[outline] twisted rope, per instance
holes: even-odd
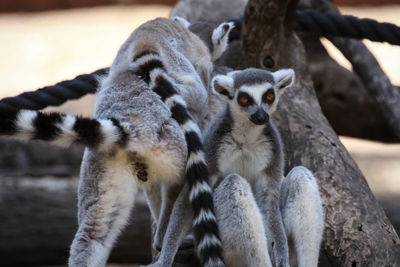
[[[388,23],[381,23],[371,19],[362,19],[348,15],[342,15],[330,13],[324,13],[312,10],[296,10],[296,18],[294,26],[295,31],[309,32],[321,36],[334,36],[358,39],[367,39],[378,42],[386,42],[393,45],[400,45],[400,27],[394,24]],[[242,18],[229,20],[235,23],[235,28],[230,32],[229,39],[232,40],[239,40],[241,30]]]
[[[312,10],[298,10],[296,13],[296,21],[294,27],[296,31],[312,32],[320,36],[336,36],[360,39],[368,39],[373,41],[384,42],[395,45],[400,45],[400,27],[390,23],[380,23],[371,19],[360,19],[353,16],[346,16],[328,13],[323,13]],[[37,110],[42,109],[48,106],[57,106],[62,104],[68,100],[77,99],[89,93],[95,93],[98,83],[95,76],[106,74],[109,69],[105,68],[96,71],[90,74],[79,75],[74,79],[60,82],[53,86],[48,86],[32,92],[23,93],[15,97],[8,97],[0,100],[0,109],[24,109]],[[231,32],[229,37],[230,41],[240,39],[240,35],[242,18],[232,20],[236,26]]]
[[[380,23],[372,19],[361,19],[353,16],[345,15],[341,15],[330,13],[323,13],[312,10],[298,10],[296,13],[296,19],[294,29],[298,31],[312,32],[320,36],[337,36],[358,39],[368,39],[372,41],[385,42],[395,45],[400,45],[400,27],[390,23]]]
[[[98,83],[96,77],[107,73],[108,69],[104,68],[105,69],[100,69],[90,74],[86,74],[80,75],[73,79],[60,82],[52,86],[47,86],[32,92],[26,92],[14,97],[7,97],[0,100],[0,109],[24,109],[37,110],[42,109],[48,106],[59,106],[68,100],[77,99],[89,93],[95,93]]]

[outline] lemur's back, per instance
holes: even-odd
[[[182,25],[168,19],[162,18],[158,18],[142,25],[134,32],[130,38],[134,40],[140,40],[140,42],[134,43],[135,49],[138,53],[151,50],[153,48],[148,44],[152,44],[156,48],[161,48],[168,53],[161,55],[172,65],[179,65],[182,69],[182,59],[179,54],[183,55],[187,59],[195,66],[196,71],[201,72],[212,72],[212,66],[210,52],[202,40]],[[203,79],[203,83],[207,85],[209,81]],[[167,71],[173,71],[176,69],[171,69]]]
[[[120,100],[127,100],[126,95],[138,94],[147,88],[135,77],[124,72],[128,71],[133,60],[145,53],[153,52],[158,53],[164,63],[164,67],[169,75],[178,82],[177,90],[188,104],[188,109],[194,117],[195,121],[202,127],[202,121],[208,111],[204,107],[208,105],[208,89],[209,75],[212,71],[212,65],[210,53],[204,43],[195,35],[186,28],[176,22],[163,18],[157,18],[142,25],[133,32],[126,42],[122,45],[112,66],[108,78],[103,82],[103,86],[100,90],[100,97],[98,102],[104,102],[107,107],[111,105],[116,105],[114,95],[120,95]],[[124,89],[122,94],[119,88],[106,88],[107,92],[103,92],[109,83],[114,85],[118,83],[123,87],[129,84],[130,88]],[[103,108],[98,105],[96,114],[101,114]],[[107,94],[107,99],[102,100],[101,94]],[[153,97],[148,97],[149,101],[153,101]]]

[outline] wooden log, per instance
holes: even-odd
[[[58,177],[49,175],[43,177],[21,176],[12,173],[6,174],[0,173],[0,263],[5,265],[24,266],[66,264],[69,252],[69,248],[77,228],[77,222],[76,215],[77,211],[76,196],[78,180],[76,174],[72,177],[66,176]],[[151,262],[150,243],[150,227],[149,212],[142,193],[138,197],[129,223],[112,251],[109,262],[129,263],[147,263]]]

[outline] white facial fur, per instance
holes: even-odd
[[[277,100],[276,100],[270,105],[264,101],[263,101],[262,97],[269,89],[273,88],[271,84],[266,82],[267,83],[258,84],[250,86],[243,85],[236,91],[235,96],[231,104],[232,107],[236,106],[234,110],[239,109],[246,114],[247,117],[249,117],[257,111],[257,109],[261,108],[269,115],[274,111],[270,109],[276,106]],[[246,93],[253,99],[254,103],[246,107],[243,107],[238,104],[237,99],[240,92]]]

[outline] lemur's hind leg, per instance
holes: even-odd
[[[159,257],[157,261],[147,266],[150,267],[163,267],[172,266],[174,259],[179,247],[190,229],[191,229],[192,225],[193,212],[188,198],[189,193],[187,184],[185,184],[173,206],[168,225],[165,231],[163,238],[161,251]]]
[[[250,187],[246,180],[236,174],[231,174],[222,181],[215,190],[213,196],[217,218],[224,250],[224,260],[228,266],[272,266],[268,250],[266,236],[263,224],[263,219],[255,200]]]
[[[79,186],[78,203],[78,219],[79,227],[71,246],[69,262],[69,266],[90,267],[94,267],[105,266],[108,257],[113,244],[118,235],[128,220],[134,201],[135,196],[137,192],[137,183],[135,178],[132,173],[132,167],[126,154],[122,152],[118,152],[111,156],[86,149],[81,170],[81,177]]]
[[[170,220],[171,214],[175,201],[182,190],[183,185],[178,184],[173,186],[163,184],[161,187],[161,206],[159,218],[157,222],[157,226],[154,238],[153,248],[157,250],[161,250],[162,245],[164,236],[168,226]]]
[[[143,191],[144,193],[154,222],[158,222],[160,216],[161,204],[161,183],[149,183],[151,184],[145,186]]]
[[[324,224],[324,217],[321,198],[319,192],[316,180],[312,173],[306,167],[294,167],[283,181],[281,188],[280,199],[281,210],[285,228],[288,238],[294,245],[297,263],[298,267],[312,267],[318,265],[318,260],[320,245],[322,239]]]

